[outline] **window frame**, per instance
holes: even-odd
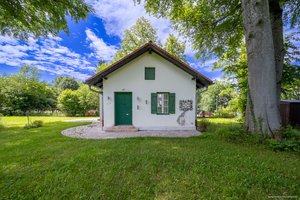
[[[155,80],[156,76],[156,71],[155,67],[145,67],[144,70],[144,79],[147,80]],[[153,70],[154,72],[153,71],[154,75],[153,79],[149,79],[149,77],[147,76],[149,72],[149,71],[146,70]]]
[[[169,109],[170,93],[168,92],[159,92],[155,93],[157,94],[157,103],[156,108],[157,106],[156,114],[159,115],[169,115],[170,113]],[[165,106],[165,102],[167,106],[167,112],[163,112],[160,113],[159,110],[159,95],[163,95],[161,110],[162,108],[162,111],[164,111]],[[167,101],[166,103],[165,100],[164,95],[167,95]]]

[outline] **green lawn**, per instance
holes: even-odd
[[[58,122],[57,118],[52,120],[57,122],[48,122],[44,127],[26,130],[19,127],[10,127],[0,131],[0,198],[5,199],[252,199],[268,199],[268,196],[300,196],[299,190],[300,186],[300,163],[299,154],[283,152],[274,152],[263,147],[231,143],[225,141],[214,136],[214,132],[219,132],[225,127],[237,127],[237,121],[231,120],[210,119],[211,125],[206,135],[190,138],[139,138],[108,140],[89,140],[64,137],[60,134],[61,130],[86,123],[74,123]],[[12,122],[14,118],[10,118],[8,121]],[[48,117],[48,121],[53,121]],[[3,120],[7,122],[7,118]]]
[[[4,123],[6,127],[24,127],[24,126],[27,122],[27,117],[21,116],[15,116],[11,117],[3,117],[3,123]],[[82,118],[84,117],[58,117],[40,116],[34,116],[30,117],[31,122],[32,121],[37,120],[41,120],[45,123],[61,121],[73,119],[77,119]]]

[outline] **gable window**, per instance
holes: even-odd
[[[168,114],[169,112],[169,93],[157,93],[157,114]]]
[[[163,92],[160,92],[156,93],[151,93],[151,113],[154,114],[162,115],[175,114],[175,93]]]
[[[153,67],[145,67],[145,80],[155,80],[155,68]]]

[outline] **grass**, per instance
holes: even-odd
[[[25,124],[27,124],[27,117],[23,116],[10,116],[8,117],[2,117],[3,124],[7,127],[24,127]],[[60,117],[42,116],[33,116],[29,118],[32,122],[36,120],[41,120],[45,123],[61,121],[75,119],[82,118],[84,117]]]
[[[89,140],[64,137],[60,134],[61,130],[74,126],[82,125],[86,123],[72,123],[60,122],[53,118],[54,122],[48,122],[41,128],[25,130],[23,128],[11,126],[0,131],[0,198],[5,199],[266,199],[270,196],[299,196],[300,181],[300,163],[299,154],[283,152],[274,152],[259,146],[230,143],[216,137],[214,132],[220,132],[221,129],[239,126],[235,120],[219,119],[210,119],[211,125],[205,135],[191,138],[138,138],[107,140]]]

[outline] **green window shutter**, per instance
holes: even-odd
[[[151,114],[156,114],[157,112],[157,93],[151,93]]]
[[[175,93],[170,93],[169,96],[169,113],[171,114],[175,114]]]
[[[155,80],[155,68],[153,67],[146,67],[145,70],[145,80]]]

